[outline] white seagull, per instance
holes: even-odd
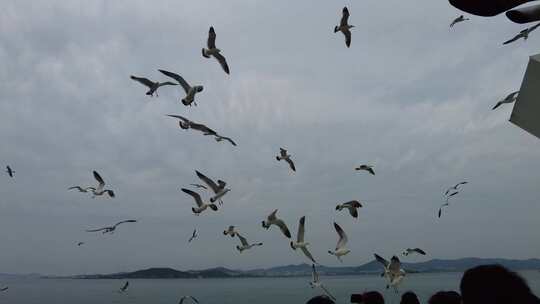
[[[215,195],[211,198],[210,197],[210,202],[213,203],[217,201],[218,200],[220,200],[220,204],[222,204],[221,198],[231,190],[229,188],[225,188],[226,184],[227,183],[222,180],[218,180],[217,183],[200,172],[196,170],[196,174],[212,191]]]
[[[208,36],[207,45],[207,49],[203,48],[202,53],[203,57],[208,58],[212,56],[218,61],[225,72],[225,73],[229,74],[230,73],[228,65],[225,58],[221,53],[220,49],[216,48],[215,42],[216,38],[216,34],[214,28],[210,27]]]
[[[514,37],[511,39],[503,43],[503,45],[505,45],[516,41],[522,38],[525,40],[527,40],[529,36],[530,33],[540,26],[540,23],[537,24],[524,30],[523,30]]]
[[[98,185],[93,191],[92,189],[93,197],[97,196],[101,196],[108,193],[109,197],[114,198],[115,196],[115,192],[114,194],[113,190],[108,189],[104,189],[105,185],[105,183],[101,176],[95,171],[93,171],[94,178],[98,181]]]
[[[291,238],[291,234],[287,226],[283,220],[279,219],[276,215],[278,211],[278,209],[276,209],[267,217],[266,221],[262,220],[262,227],[268,230],[271,226],[271,225],[275,225],[280,228],[281,232],[288,238]]]
[[[296,251],[296,249],[300,248],[306,257],[310,259],[313,263],[317,263],[309,251],[307,247],[310,244],[304,240],[305,228],[305,216],[304,216],[300,218],[299,223],[297,238],[296,242],[291,241],[290,244],[292,249]]]
[[[86,230],[86,232],[96,232],[103,231],[103,234],[110,233],[110,234],[114,233],[114,232],[118,226],[124,223],[134,223],[138,221],[134,220],[123,220],[125,221],[121,221],[112,226],[105,227],[97,229]]]
[[[277,161],[285,160],[289,165],[291,169],[291,170],[296,171],[294,163],[291,159],[291,155],[286,152],[288,151],[280,147],[280,155],[276,156]]]
[[[185,296],[181,298],[179,302],[179,304],[184,304],[182,303],[186,300],[192,300],[193,302],[198,304],[200,302],[197,299],[191,296]]]
[[[450,23],[450,28],[454,27],[455,24],[466,21],[470,20],[469,18],[465,18],[464,15],[462,15],[453,20],[451,24]]]
[[[128,287],[129,287],[129,281],[126,281],[124,285],[120,288],[119,292],[122,293],[126,292]]]
[[[247,240],[242,236],[240,234],[236,233],[236,235],[239,239],[241,243],[241,245],[237,245],[236,248],[241,254],[244,250],[247,250],[257,246],[261,246],[264,244],[262,243],[257,243],[249,244]]]
[[[189,106],[193,103],[196,105],[195,100],[195,95],[203,91],[203,87],[202,85],[190,86],[180,75],[164,70],[158,70],[165,75],[174,79],[181,85],[184,90],[186,94],[186,96],[181,100],[184,105]]]
[[[185,193],[193,197],[197,205],[197,208],[193,207],[192,210],[194,214],[198,215],[208,208],[212,209],[212,210],[217,212],[218,208],[215,204],[211,203],[206,203],[202,201],[201,196],[197,193],[193,191],[188,189],[182,188],[181,190]]]
[[[334,222],[334,226],[337,233],[339,237],[335,250],[336,251],[328,251],[329,254],[336,256],[339,261],[343,262],[341,258],[341,257],[346,255],[351,251],[345,247],[348,241],[348,240],[347,236],[343,230],[338,224]]]
[[[346,208],[349,212],[353,218],[358,218],[358,208],[360,208],[363,206],[362,205],[359,201],[353,200],[336,206],[336,210],[340,211]]]
[[[507,104],[512,103],[516,101],[519,93],[519,91],[515,91],[508,95],[503,99],[497,102],[497,104],[491,109],[494,110],[496,109],[503,104]]]
[[[335,26],[334,30],[334,34],[340,31],[344,34],[345,38],[345,42],[347,47],[350,47],[351,41],[351,34],[350,29],[354,27],[353,25],[349,25],[348,22],[349,15],[350,15],[347,7],[344,7],[342,11],[342,17],[339,26]]]
[[[185,130],[191,129],[199,131],[203,133],[203,135],[212,135],[214,136],[218,134],[216,132],[205,125],[204,124],[196,123],[182,116],[176,115],[165,115],[167,116],[179,119],[179,127]]]
[[[387,289],[391,286],[395,287],[397,293],[397,286],[402,280],[406,273],[401,267],[401,262],[397,256],[393,256],[390,262],[378,255],[374,254],[376,260],[383,265],[384,269],[382,276],[387,278],[389,282],[386,287]]]
[[[156,93],[156,97],[158,97],[157,91],[161,86],[170,85],[178,85],[177,83],[169,82],[154,82],[148,79],[143,77],[139,77],[131,75],[130,78],[144,85],[150,89],[146,92],[146,96],[147,95],[153,96],[154,93]]]
[[[423,250],[419,248],[407,248],[403,253],[404,256],[407,256],[411,254],[415,254],[426,255],[426,252]]]
[[[238,233],[234,225],[233,227],[232,225],[228,227],[228,229],[223,231],[223,234],[226,235],[230,235],[231,237],[235,237]]]
[[[366,171],[373,175],[375,175],[375,173],[373,169],[373,166],[369,165],[360,165],[360,166],[355,168],[355,170],[359,171],[362,170]]]
[[[336,300],[334,296],[327,290],[320,280],[314,264],[312,264],[312,281],[310,282],[309,283],[312,289],[313,288],[321,288],[331,299],[335,301]]]

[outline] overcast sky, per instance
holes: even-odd
[[[502,46],[503,42],[525,27],[510,23],[503,15],[492,18],[474,17],[450,30],[448,24],[461,13],[443,0],[397,1],[364,0],[360,1],[159,0],[31,1],[5,1],[0,12],[0,142],[1,166],[12,165],[17,177],[0,176],[0,272],[59,274],[106,273],[159,266],[188,270],[220,266],[244,269],[307,262],[274,227],[264,231],[260,222],[276,207],[295,237],[299,218],[306,215],[306,238],[316,259],[323,265],[341,265],[327,250],[335,248],[337,236],[331,224],[336,220],[348,234],[350,252],[342,265],[359,265],[370,261],[375,252],[388,257],[412,246],[426,249],[429,258],[492,257],[523,258],[540,257],[539,220],[540,140],[508,122],[512,104],[491,111],[496,101],[519,88],[529,57],[540,49],[540,33],[533,33],[528,41]],[[195,170],[226,181],[232,189],[219,212],[208,211],[198,218],[192,214],[193,200],[178,189],[196,181]],[[146,97],[144,87],[129,79],[129,74],[167,81],[157,68],[178,72],[191,84],[204,84],[204,91],[197,96],[198,107],[185,107],[178,101],[182,95],[179,87],[163,87],[158,98]],[[237,148],[177,127],[177,121],[164,115],[178,114],[203,123],[238,142]],[[113,199],[66,191],[69,186],[93,184],[92,170],[97,170],[118,195]],[[228,59],[231,75],[226,75],[215,60],[201,57],[210,25],[216,27],[217,45]],[[222,230],[233,224],[250,240],[264,242],[264,246],[240,254],[235,250],[238,240],[223,236]],[[345,47],[343,35],[333,33],[344,5],[349,6],[353,34],[351,49]],[[436,214],[446,187],[464,179],[470,182],[437,220]],[[335,204],[355,199],[364,203],[358,221],[335,209]],[[87,234],[85,230],[132,218],[139,223],[122,225],[114,235]],[[281,146],[291,151],[298,170],[293,174],[274,158]],[[374,165],[377,176],[355,172],[353,167],[365,163]],[[194,227],[200,231],[200,238],[188,245],[187,241]]]

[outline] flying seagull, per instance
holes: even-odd
[[[158,96],[157,91],[161,86],[170,85],[178,85],[177,83],[169,82],[154,82],[148,79],[143,77],[139,77],[131,75],[130,78],[140,83],[149,88],[150,89],[146,92],[146,96],[147,95],[153,96],[154,93],[156,93],[156,97]]]
[[[83,193],[87,193],[89,191],[94,191],[97,189],[93,187],[86,187],[84,188],[80,186],[74,186],[67,189],[70,190],[76,189],[80,192]]]
[[[340,211],[346,208],[347,208],[352,217],[357,218],[358,218],[358,208],[360,208],[363,206],[362,205],[359,201],[353,200],[336,206],[336,210]]]
[[[93,191],[92,189],[93,197],[97,196],[101,196],[108,193],[109,197],[114,198],[115,196],[115,192],[114,194],[113,190],[108,189],[104,189],[105,185],[105,183],[101,176],[99,175],[97,171],[93,171],[94,178],[98,181],[98,185]]]
[[[367,165],[360,165],[360,166],[355,168],[355,170],[359,171],[362,170],[366,171],[373,175],[375,175],[375,173],[373,169],[373,166]]]
[[[537,24],[524,30],[523,30],[514,37],[511,39],[503,43],[503,45],[509,44],[518,40],[522,38],[525,40],[527,40],[529,36],[530,33],[540,26],[540,23]]]
[[[276,209],[267,217],[266,221],[262,220],[262,227],[268,230],[271,226],[271,225],[275,225],[280,228],[281,232],[288,238],[291,238],[291,234],[287,226],[283,220],[279,219],[276,215],[278,211],[278,209]]]
[[[15,171],[8,165],[7,167],[6,165],[6,171],[11,178],[15,177],[14,176]]]
[[[335,26],[334,30],[334,34],[340,31],[344,34],[345,38],[345,42],[347,47],[350,47],[351,41],[351,34],[350,29],[354,27],[353,25],[349,25],[348,22],[349,15],[350,15],[347,7],[344,7],[342,11],[342,17],[339,26]]]
[[[188,189],[182,188],[181,190],[185,193],[193,197],[197,205],[197,208],[193,207],[192,210],[194,214],[198,215],[208,208],[212,209],[213,211],[217,211],[218,209],[216,205],[212,203],[206,203],[202,201],[201,196],[197,193],[193,191]]]
[[[10,288],[6,286],[6,287],[1,288],[0,291],[3,292],[7,291],[7,290]]]
[[[262,243],[257,243],[249,244],[247,240],[242,236],[240,234],[236,233],[236,235],[239,239],[241,243],[241,245],[237,245],[236,248],[241,254],[244,250],[247,250],[257,246],[261,246],[264,244]]]
[[[203,48],[202,53],[203,57],[208,58],[212,56],[218,61],[225,72],[225,73],[229,74],[230,73],[228,65],[224,56],[220,53],[221,51],[220,49],[216,48],[215,42],[216,38],[216,34],[213,27],[210,27],[208,36],[207,45],[207,49]]]
[[[319,276],[316,270],[315,264],[312,264],[312,281],[310,282],[309,283],[312,289],[313,288],[321,288],[331,299],[335,301],[336,300],[334,296],[328,291],[322,283],[319,278]]]
[[[78,241],[77,246],[80,246],[86,243],[83,242],[79,242]]]
[[[454,21],[450,24],[450,28],[454,27],[455,24],[466,21],[470,20],[469,18],[465,18],[464,15],[462,15],[460,16],[453,20]]]
[[[203,87],[202,85],[198,85],[191,87],[180,75],[164,70],[158,70],[165,75],[174,79],[182,86],[186,94],[186,96],[181,100],[184,105],[189,106],[193,103],[196,105],[195,100],[195,95],[203,91]]]
[[[419,248],[407,248],[403,253],[404,256],[407,256],[411,254],[415,254],[426,255],[426,252],[423,250]]]
[[[202,181],[208,186],[215,195],[211,198],[210,197],[210,202],[214,203],[215,201],[220,200],[220,204],[222,204],[221,198],[231,190],[227,188],[225,188],[226,184],[227,183],[222,180],[218,180],[217,183],[200,172],[196,170],[196,174],[199,178]]]
[[[461,182],[447,189],[446,193],[445,191],[445,196],[449,196],[447,195],[453,190],[458,190],[459,187],[463,185],[468,184],[468,182],[466,181],[462,181],[464,182]]]
[[[179,127],[186,130],[191,129],[199,131],[200,131],[205,135],[217,135],[217,133],[213,130],[209,128],[205,125],[204,124],[196,123],[184,117],[177,115],[167,115],[167,116],[179,119]]]
[[[497,102],[497,104],[491,109],[494,110],[496,109],[503,104],[507,104],[515,102],[519,93],[519,91],[515,91],[508,95],[503,99]]]
[[[88,232],[96,232],[103,231],[103,234],[110,233],[110,234],[114,233],[114,232],[118,226],[124,223],[134,223],[138,221],[134,220],[123,220],[125,221],[121,221],[112,226],[105,227],[97,229],[85,230]]]
[[[343,262],[341,258],[341,257],[346,255],[351,251],[345,247],[348,241],[348,240],[347,236],[343,230],[338,224],[334,222],[334,227],[339,237],[335,250],[336,251],[328,251],[329,254],[336,256],[339,261]]]
[[[287,150],[280,148],[280,155],[276,156],[277,161],[285,160],[289,165],[291,169],[295,172],[296,171],[294,163],[291,159],[291,155],[289,154],[287,154]]]
[[[190,184],[190,185],[195,187],[197,188],[208,189],[206,186],[199,184]]]
[[[386,287],[387,289],[391,286],[395,288],[397,293],[397,286],[402,280],[405,275],[405,271],[401,267],[401,262],[397,256],[393,256],[389,263],[387,260],[376,254],[374,254],[376,260],[383,265],[384,269],[382,276],[387,278],[389,282]]]
[[[195,298],[191,296],[185,296],[180,299],[179,304],[184,304],[182,303],[186,300],[191,300],[195,303],[199,304],[199,301]]]
[[[295,242],[291,241],[290,244],[292,249],[296,251],[296,249],[300,248],[306,257],[310,259],[313,263],[317,263],[309,251],[307,247],[309,243],[304,241],[305,227],[305,216],[304,216],[300,218],[297,236],[297,241]]]
[[[129,285],[129,281],[126,281],[124,285],[120,288],[119,292],[121,293],[126,292]]]
[[[194,239],[198,237],[197,231],[195,228],[194,230],[191,237],[189,238],[188,243],[189,243],[194,240]]]
[[[239,233],[235,230],[235,226],[229,226],[228,229],[223,231],[223,234],[226,235],[231,235],[229,236],[234,237]]]
[[[224,140],[228,141],[229,142],[234,146],[237,146],[237,144],[229,137],[222,136],[218,134],[215,135],[215,140],[218,142],[220,142]]]

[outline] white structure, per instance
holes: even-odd
[[[517,99],[509,121],[533,135],[540,138],[540,54],[532,56],[531,55],[527,68]]]

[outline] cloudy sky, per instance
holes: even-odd
[[[502,47],[502,42],[524,28],[500,16],[488,19],[477,17],[450,30],[448,24],[461,13],[442,0],[398,1],[359,1],[161,0],[21,1],[4,2],[0,17],[0,142],[1,167],[9,164],[17,171],[15,179],[0,176],[0,272],[70,274],[127,271],[148,267],[163,266],[186,270],[221,266],[244,269],[307,262],[274,227],[266,232],[260,222],[276,207],[295,235],[299,217],[306,215],[306,231],[313,255],[324,265],[340,265],[336,258],[325,253],[338,241],[331,223],[338,222],[349,235],[351,253],[344,259],[347,266],[369,262],[375,252],[388,257],[410,246],[425,248],[430,258],[489,257],[523,258],[540,257],[539,225],[540,140],[508,122],[512,105],[490,111],[498,99],[519,88],[529,57],[540,49],[540,38],[533,34],[529,40]],[[225,179],[232,189],[220,210],[197,217],[190,212],[194,201],[178,189],[196,181],[196,168],[211,177]],[[145,88],[129,79],[129,74],[167,81],[157,68],[179,72],[189,83],[205,85],[196,107],[185,107],[178,101],[182,94],[177,86],[162,88],[158,99],[144,96]],[[164,115],[178,113],[236,139],[238,148],[179,128],[176,121]],[[116,199],[98,198],[66,190],[69,186],[93,184],[92,170],[97,170],[117,193]],[[200,56],[210,25],[216,28],[218,45],[228,59],[232,75],[225,75],[217,62]],[[264,242],[264,246],[239,255],[235,248],[237,241],[221,235],[227,225],[236,225],[249,240]],[[354,27],[351,49],[345,48],[343,35],[333,33],[344,5],[348,5]],[[440,219],[435,218],[445,188],[461,180],[470,181]],[[83,231],[132,217],[140,222],[121,226],[115,235],[93,235]],[[364,202],[358,221],[334,210],[336,204],[354,199]],[[294,175],[274,158],[280,146],[290,150],[298,168]],[[364,163],[374,164],[377,176],[354,172],[354,166]],[[195,227],[201,236],[189,246],[186,242]]]

